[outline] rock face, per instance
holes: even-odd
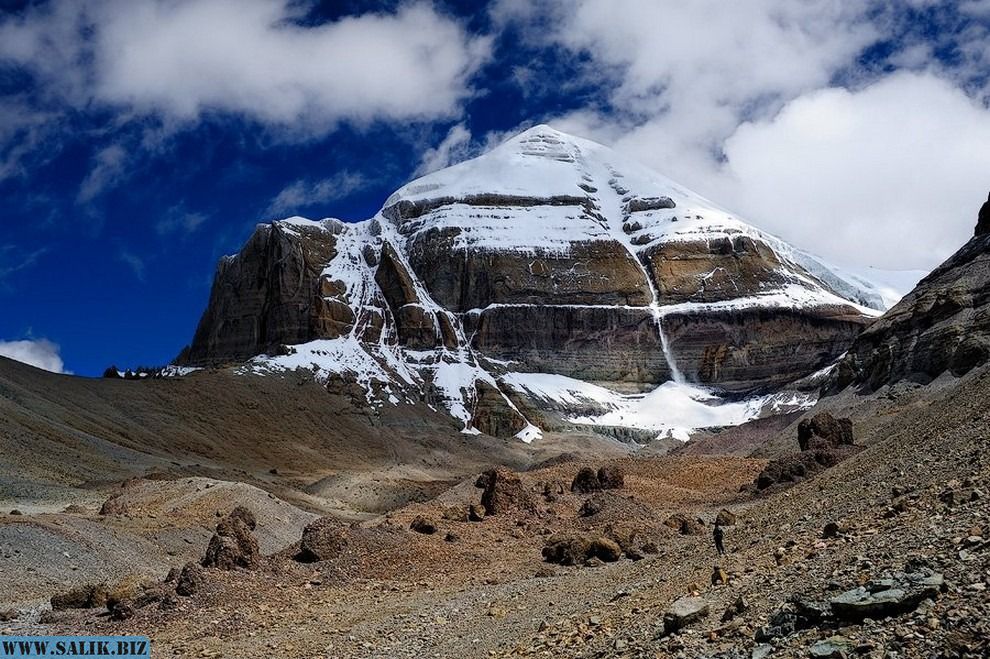
[[[724,212],[697,195],[598,144],[537,125],[483,156],[415,180],[394,193],[375,217],[360,223],[292,218],[260,226],[238,254],[221,260],[209,302],[191,343],[176,360],[180,365],[213,366],[250,361],[250,368],[264,373],[307,368],[368,401],[418,400],[445,408],[468,429],[503,436],[532,434],[533,424],[512,401],[525,394],[502,382],[514,372],[551,373],[625,389],[646,389],[681,378],[734,394],[774,388],[822,368],[843,352],[883,304],[878,289],[846,279],[826,265]]]
[[[850,385],[872,390],[904,380],[926,383],[946,372],[959,376],[990,360],[990,230],[990,201],[981,210],[975,236],[951,257],[920,282],[917,287],[864,332],[855,342],[836,370],[833,388],[840,389]]]

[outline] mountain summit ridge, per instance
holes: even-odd
[[[648,433],[682,431],[686,426],[636,412],[644,401],[629,394],[651,390],[672,408],[689,410],[691,419],[719,426],[718,407],[734,423],[741,416],[711,394],[762,395],[751,407],[755,415],[780,388],[830,364],[886,303],[878,288],[846,275],[748,224],[704,198],[604,146],[540,125],[525,131],[482,156],[418,178],[397,190],[372,219],[356,223],[293,217],[260,226],[239,254],[220,262],[209,304],[192,341],[177,362],[194,366],[247,362],[243,369],[266,372],[307,367],[369,405],[418,401],[446,408],[470,432],[535,437],[540,425],[613,421]],[[790,404],[807,404],[808,398],[789,396]]]

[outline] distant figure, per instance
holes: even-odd
[[[724,532],[721,526],[716,522],[713,532],[714,543],[719,556],[724,556],[726,552],[725,551],[723,542]]]
[[[990,196],[988,196],[988,200],[980,209],[978,217],[978,222],[975,233],[977,236],[990,233]]]

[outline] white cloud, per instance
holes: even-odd
[[[64,364],[60,354],[60,346],[46,339],[31,340],[0,341],[0,355],[42,369],[56,373],[68,373],[64,369]]]
[[[424,2],[405,3],[392,13],[367,13],[320,25],[299,24],[299,4],[285,0],[105,0],[93,3],[55,3],[0,24],[0,56],[31,68],[48,83],[48,90],[80,106],[92,101],[180,120],[190,120],[215,111],[239,114],[269,124],[307,131],[326,131],[339,121],[368,122],[377,119],[422,119],[457,116],[462,101],[470,95],[469,79],[490,54],[490,39],[469,35],[461,25]]]
[[[165,235],[177,232],[188,235],[194,232],[203,224],[208,220],[208,216],[200,212],[188,212],[182,204],[171,209],[166,213],[165,217],[158,221],[155,226],[156,232],[160,235]]]
[[[606,100],[547,120],[562,130],[596,139],[632,156],[804,248],[849,265],[910,269],[933,267],[965,241],[990,184],[989,111],[976,98],[990,89],[985,74],[990,55],[985,29],[968,22],[950,34],[928,35],[905,23],[904,5],[863,2],[759,0],[743,3],[665,0],[556,0],[546,3],[501,0],[493,14],[497,22],[517,21],[533,42],[560,47],[589,63],[580,70],[606,90]],[[886,63],[909,70],[890,75],[857,64],[857,58],[870,44],[905,33]],[[951,68],[932,57],[933,44],[940,48],[958,47],[963,59]],[[970,0],[957,8],[976,16],[986,9],[987,0]],[[910,0],[917,5],[949,7],[949,0]]]
[[[866,3],[843,3],[832,0],[725,2],[721,0],[654,0],[563,0],[542,4],[503,0],[495,14],[503,22],[517,18],[530,29],[530,38],[555,43],[592,61],[583,71],[596,83],[608,89],[609,109],[590,108],[555,122],[608,142],[621,134],[624,148],[645,154],[667,174],[693,186],[710,175],[721,143],[746,118],[771,115],[788,99],[827,84],[836,71],[876,37],[876,30],[863,17]],[[533,7],[551,7],[549,15]]]
[[[130,268],[138,280],[144,282],[146,266],[144,259],[130,251],[122,249],[117,254],[118,259]]]
[[[990,185],[990,113],[949,82],[928,74],[900,73],[856,92],[838,88],[811,92],[789,103],[775,118],[742,125],[725,144],[727,163],[722,176],[714,180],[721,199],[766,229],[831,259],[888,268],[931,268],[940,263],[972,235],[977,213]]]
[[[128,158],[127,153],[123,147],[115,144],[102,149],[92,158],[93,164],[89,172],[82,182],[76,199],[83,204],[91,201],[106,189],[114,186],[124,173]]]
[[[453,126],[442,141],[435,147],[427,149],[423,154],[419,165],[414,173],[415,177],[439,170],[472,156],[470,149],[472,133],[463,123]]]
[[[302,207],[315,205],[343,199],[365,187],[368,183],[367,178],[361,173],[345,170],[327,178],[318,180],[301,179],[293,182],[282,189],[270,203],[266,211],[269,216],[286,216],[295,212]]]

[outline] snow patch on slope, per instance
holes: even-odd
[[[583,425],[613,426],[633,428],[657,432],[657,438],[672,438],[685,441],[698,429],[738,425],[766,414],[768,410],[778,412],[808,408],[817,400],[813,395],[793,394],[760,396],[737,402],[726,402],[705,388],[669,381],[645,394],[622,394],[594,384],[556,374],[542,373],[510,373],[502,377],[502,381],[523,393],[558,407],[580,410],[597,409],[598,414],[578,413],[565,417],[572,423]]]

